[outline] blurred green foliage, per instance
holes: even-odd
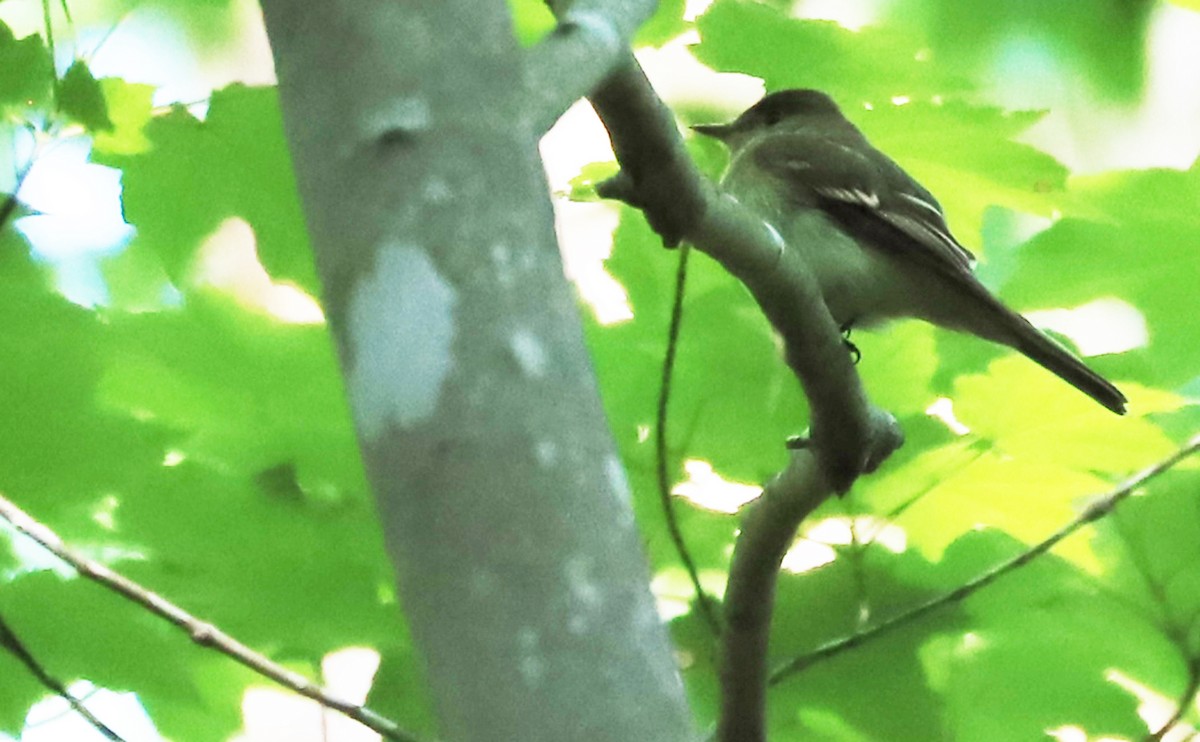
[[[108,302],[88,309],[66,301],[14,222],[25,211],[17,199],[0,234],[0,491],[65,537],[244,640],[314,674],[323,654],[346,645],[374,646],[384,656],[370,702],[412,730],[433,730],[417,659],[399,616],[326,328],[290,323],[192,281],[202,243],[229,218],[246,222],[266,272],[315,296],[318,292],[273,90],[234,86],[215,92],[202,119],[181,107],[154,112],[151,86],[93,76],[86,59],[76,59],[57,82],[40,36],[16,37],[0,23],[0,185],[9,189],[24,168],[13,137],[30,126],[46,139],[68,132],[93,137],[93,161],[121,170],[124,214],[137,236],[101,266]],[[983,278],[1019,310],[1073,307],[1101,298],[1123,302],[1145,319],[1145,345],[1090,361],[1130,394],[1131,414],[1116,419],[1019,356],[913,322],[854,335],[864,357],[858,368],[873,399],[900,417],[909,442],[882,470],[818,512],[803,533],[815,541],[840,528],[825,565],[782,578],[771,654],[782,663],[951,590],[1064,525],[1087,499],[1168,452],[1200,422],[1186,395],[1198,389],[1200,342],[1192,309],[1200,267],[1200,166],[1073,177],[1055,158],[1019,140],[1045,112],[1003,110],[987,103],[996,56],[1031,38],[1113,98],[1137,94],[1148,3],[992,4],[905,0],[877,25],[859,30],[788,17],[786,4],[719,0],[696,23],[695,57],[716,70],[759,76],[768,89],[807,85],[829,90],[864,131],[939,196],[960,239],[983,257]],[[1178,702],[1199,652],[1200,485],[1194,467],[1177,470],[1041,558],[973,596],[783,680],[772,692],[769,709],[772,740],[1035,740],[1056,727],[1077,725],[1093,736],[1146,737],[1136,698],[1112,673]],[[0,530],[0,611],[57,674],[136,692],[163,734],[186,740],[226,739],[240,724],[240,699],[252,676],[91,584],[40,570],[18,572],[14,536]],[[708,258],[693,254],[669,418],[670,473],[681,480],[684,459],[703,459],[730,480],[760,483],[783,465],[785,439],[806,427],[805,397],[780,359],[776,337],[745,291]],[[656,486],[652,433],[676,261],[635,211],[623,207],[607,269],[626,291],[635,319],[604,327],[587,315],[586,333],[655,571],[677,575],[680,563],[663,527]],[[719,712],[712,639],[692,613],[672,622],[696,716],[706,724]],[[723,580],[738,519],[680,502],[681,524],[706,579]],[[8,654],[0,654],[0,731],[14,733],[43,691]],[[217,44],[232,27],[229,1],[153,1],[189,33]],[[510,0],[520,42],[535,44],[553,25],[540,0]],[[682,1],[664,2],[637,41],[658,46],[686,30]],[[1025,244],[998,236],[988,226],[1018,214],[1055,221]],[[126,4],[70,5],[77,26],[120,15]],[[716,177],[725,157],[714,141],[688,143],[700,166]],[[924,411],[945,396],[968,433],[956,433]],[[585,199],[614,166],[601,162],[580,174],[574,194]]]
[[[897,0],[887,9],[888,22],[920,28],[940,63],[981,80],[999,74],[1038,74],[1037,67],[1050,60],[1061,65],[1067,77],[1079,75],[1097,90],[1117,100],[1133,101],[1141,91],[1145,76],[1145,34],[1156,0],[1088,0],[1081,2],[1044,2],[1040,0],[1010,0],[1001,3],[988,0]]]

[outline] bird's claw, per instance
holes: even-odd
[[[856,365],[861,361],[862,355],[860,350],[850,339],[850,335],[852,328],[852,323],[848,322],[840,328],[842,335],[842,342],[851,354],[853,364]]]
[[[789,436],[785,442],[785,447],[789,450],[801,450],[808,449],[811,445],[812,442],[810,437],[806,436]]]

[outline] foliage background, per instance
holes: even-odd
[[[348,646],[372,647],[382,656],[371,705],[420,733],[433,731],[360,467],[327,331],[304,299],[318,294],[272,89],[232,83],[198,101],[125,76],[94,74],[106,29],[150,17],[200,58],[242,43],[247,5],[226,0],[48,4],[56,36],[52,52],[38,2],[3,0],[0,41],[0,193],[16,193],[0,232],[0,491],[76,545],[267,653],[312,674],[329,652]],[[693,21],[677,0],[665,2],[639,40],[648,48],[683,45],[711,70],[760,78],[768,88],[815,86],[834,94],[871,138],[939,195],[961,240],[980,255],[983,280],[1021,311],[1086,307],[1074,316],[1105,324],[1110,352],[1091,361],[1130,395],[1131,414],[1116,419],[1030,364],[998,349],[909,322],[857,336],[867,388],[904,426],[909,443],[885,468],[812,518],[781,588],[772,650],[783,661],[949,590],[1049,534],[1128,473],[1163,457],[1196,429],[1200,333],[1192,309],[1200,260],[1200,165],[1097,172],[1090,162],[1069,165],[1029,143],[1068,89],[1102,112],[1129,106],[1146,92],[1146,32],[1161,14],[1191,12],[1154,3],[1101,0],[1068,5],[901,0],[878,5],[874,24],[860,29],[793,17],[789,3],[719,0]],[[1185,702],[1184,722],[1197,723],[1193,684],[1200,673],[1200,484],[1194,467],[1182,467],[1051,553],[975,596],[780,683],[769,698],[773,740],[989,740],[1142,738]],[[242,727],[241,698],[255,678],[95,586],[54,569],[10,531],[0,531],[0,612],[55,675],[137,695],[163,737],[225,740]],[[684,460],[706,460],[727,480],[759,483],[783,465],[782,439],[804,428],[804,399],[778,356],[775,338],[743,289],[699,255],[691,268],[670,419],[671,472],[682,481]],[[657,587],[673,626],[698,721],[707,726],[718,711],[712,638],[677,602],[689,598],[659,510],[651,436],[675,263],[635,212],[621,209],[606,270],[623,287],[633,319],[608,325],[583,311],[607,410],[632,481]],[[35,181],[118,176],[125,231],[80,253],[60,245],[87,243],[78,214],[49,212],[25,196]],[[720,592],[737,518],[684,501],[678,510],[704,579]],[[43,690],[9,654],[0,654],[0,731],[18,735]],[[521,43],[531,44],[550,27],[539,2],[511,0]],[[684,123],[726,118],[737,107],[708,96],[677,101]],[[274,286],[220,279],[243,270],[249,245]],[[718,145],[695,141],[692,152],[715,177],[724,160]],[[925,413],[938,398],[949,399],[963,432]],[[75,156],[74,170],[48,165]]]

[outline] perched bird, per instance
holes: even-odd
[[[1127,400],[1117,388],[990,293],[972,273],[973,255],[951,235],[938,200],[886,155],[874,148],[828,96],[816,90],[792,89],[769,94],[730,123],[693,126],[698,133],[717,138],[729,147],[732,159],[722,181],[725,190],[776,228],[789,249],[801,251],[821,290],[830,313],[844,331],[892,318],[913,317],[1014,348],[1115,413],[1124,414]]]

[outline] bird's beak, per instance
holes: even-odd
[[[729,124],[700,124],[689,127],[694,131],[702,135],[711,137],[724,141],[733,133],[733,126]]]

